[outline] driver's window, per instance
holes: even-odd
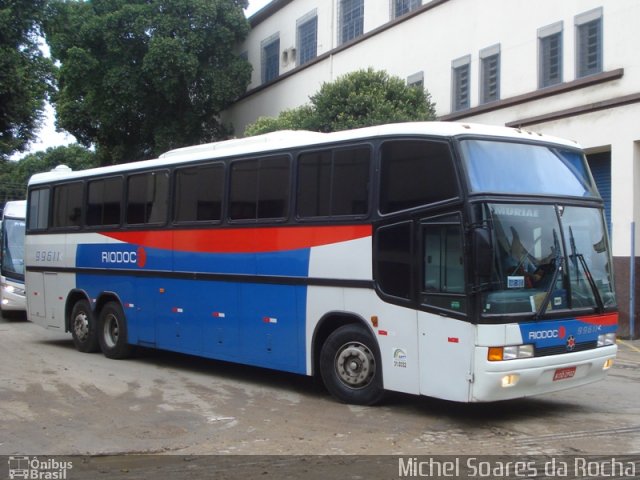
[[[464,256],[463,232],[457,216],[447,216],[422,225],[422,243],[423,247],[422,270],[422,303],[438,308],[460,312],[466,312]]]

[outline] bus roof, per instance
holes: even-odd
[[[26,217],[26,200],[19,200],[17,201],[10,201],[6,202],[2,214],[3,218],[6,217],[25,219]]]
[[[413,122],[392,124],[328,133],[322,133],[306,131],[279,131],[256,136],[181,148],[169,151],[154,159],[77,171],[59,167],[51,171],[33,175],[29,181],[29,185],[39,184],[96,175],[107,175],[147,168],[165,167],[200,160],[222,158],[234,156],[258,154],[264,152],[311,146],[319,146],[330,143],[373,138],[394,135],[425,135],[445,137],[452,137],[464,135],[477,135],[529,141],[533,140],[548,143],[552,143],[574,148],[579,147],[575,142],[519,129],[467,123],[441,122]]]

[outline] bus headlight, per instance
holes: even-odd
[[[25,294],[25,290],[11,285],[3,285],[3,290],[8,293],[15,294],[22,296],[26,295]]]
[[[527,358],[532,358],[534,355],[534,345],[514,345],[516,346],[489,347],[488,352],[488,361],[498,361]]]
[[[616,334],[614,333],[608,333],[606,334],[602,334],[598,336],[597,342],[597,346],[600,347],[604,346],[613,345],[616,343]]]

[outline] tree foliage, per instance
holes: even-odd
[[[18,162],[10,161],[0,164],[0,199],[4,202],[10,200],[26,198],[26,189],[29,178],[34,174],[49,171],[59,165],[65,164],[74,170],[81,170],[95,167],[99,165],[95,153],[79,145],[75,144],[68,146],[51,147],[44,151],[28,154]]]
[[[54,99],[57,109],[57,124],[74,135],[85,146],[95,144],[101,163],[121,163],[155,156],[167,150],[187,145],[218,140],[230,133],[219,119],[219,113],[247,89],[251,68],[248,62],[233,52],[235,45],[245,38],[249,27],[242,10],[247,0],[95,0],[88,2],[77,0],[51,0],[45,28],[53,57],[62,63],[57,76],[59,90]]]
[[[284,129],[303,129],[324,132],[329,132],[376,125],[409,121],[426,121],[435,119],[435,106],[431,101],[430,94],[423,89],[406,85],[401,78],[389,75],[386,71],[376,71],[371,68],[352,72],[340,77],[333,82],[323,84],[319,91],[310,97],[310,104],[284,111],[277,117],[262,117],[246,128],[245,135],[249,136]]]
[[[45,101],[51,89],[52,79],[52,63],[44,57],[38,46],[38,37],[45,0],[0,0],[0,160],[5,160],[14,153],[25,151],[29,144],[35,137],[44,114]]]

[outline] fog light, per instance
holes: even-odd
[[[516,385],[519,379],[519,375],[517,374],[511,374],[504,376],[502,379],[502,387],[505,388],[512,387]]]
[[[602,334],[598,336],[597,345],[599,347],[611,345],[614,345],[616,342],[616,333],[608,333],[606,334]]]
[[[603,370],[607,370],[611,368],[612,367],[614,363],[614,359],[607,359],[604,364],[603,366]]]

